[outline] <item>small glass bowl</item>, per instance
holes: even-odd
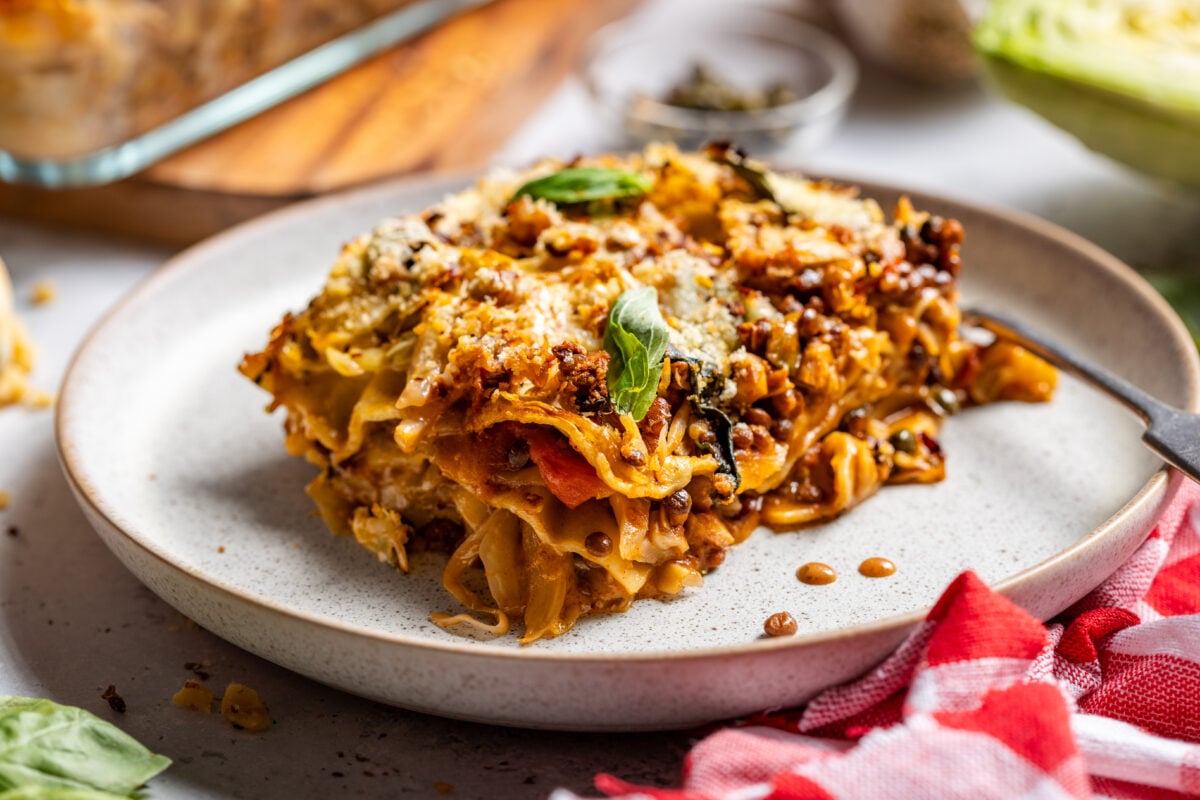
[[[590,42],[582,69],[584,83],[607,122],[618,125],[636,142],[673,141],[683,148],[693,149],[709,141],[729,141],[757,154],[786,149],[792,155],[810,150],[826,139],[841,119],[858,80],[858,68],[853,56],[838,40],[821,30],[783,14],[744,9],[736,15],[712,21],[675,19],[658,25],[619,23],[601,30]],[[754,110],[698,110],[664,103],[671,90],[687,81],[697,65],[742,91],[763,91],[771,85],[784,85],[796,99],[773,107]]]

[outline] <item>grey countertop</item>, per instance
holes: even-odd
[[[12,507],[0,513],[0,693],[42,696],[88,709],[117,723],[176,764],[151,784],[151,798],[275,798],[353,796],[545,797],[557,785],[587,791],[594,773],[604,770],[634,781],[668,785],[677,782],[684,752],[698,733],[600,735],[520,731],[439,719],[376,704],[311,682],[249,654],[196,627],[138,583],[102,545],[74,503],[55,456],[52,412],[13,408],[0,411],[0,488],[12,493]],[[950,90],[921,89],[868,69],[845,123],[828,145],[811,154],[782,153],[776,157],[818,173],[874,179],[1029,211],[1079,232],[1141,269],[1195,269],[1200,262],[1200,198],[1139,178],[1083,149],[1073,140],[975,85]],[[20,312],[39,347],[35,384],[54,389],[79,341],[114,302],[171,255],[164,250],[0,219],[0,252],[14,278]],[[615,133],[599,124],[578,81],[564,83],[497,158],[515,164],[545,153],[567,154],[623,145]],[[215,687],[236,680],[259,689],[271,709],[276,725],[262,735],[236,731],[219,717],[176,709],[169,698],[191,674],[184,664],[202,662]],[[27,300],[33,283],[47,278],[59,288],[56,302],[36,307]],[[111,683],[126,700],[128,711],[116,716],[99,696]],[[657,1],[641,14],[644,21],[672,4]]]

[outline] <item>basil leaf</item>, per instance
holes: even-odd
[[[758,198],[774,202],[782,207],[771,184],[771,174],[766,170],[752,164],[743,152],[727,142],[715,142],[707,145],[704,152],[710,160],[728,166],[748,185]]]
[[[609,313],[603,344],[611,359],[607,375],[607,384],[611,401],[618,412],[631,414],[638,421],[645,417],[656,396],[668,340],[669,330],[659,310],[656,290],[651,286],[624,291],[615,301]]]
[[[652,187],[652,182],[644,176],[615,169],[595,167],[576,167],[564,169],[550,175],[525,183],[514,195],[514,199],[524,196],[543,199],[558,204],[573,204],[586,202],[617,199],[645,194]]]
[[[105,792],[126,797],[169,766],[171,761],[163,756],[154,754],[120,729],[82,709],[57,704],[47,700],[19,697],[0,697],[0,797],[16,789],[31,791],[37,788]],[[58,797],[54,794],[39,795],[35,793],[29,797]]]

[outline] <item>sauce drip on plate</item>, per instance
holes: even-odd
[[[871,578],[881,578],[890,576],[896,572],[896,566],[891,560],[880,557],[873,557],[865,560],[859,565],[858,570],[861,575]]]
[[[829,565],[819,562],[808,562],[797,569],[796,576],[802,583],[809,585],[825,585],[833,583],[838,578],[835,570]]]

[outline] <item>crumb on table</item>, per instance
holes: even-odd
[[[5,490],[0,490],[0,511],[6,510],[11,504],[12,498],[11,493]]]
[[[199,680],[204,681],[210,679],[210,672],[208,671],[211,667],[211,662],[207,660],[196,662],[187,662],[183,665],[185,670],[192,672]]]
[[[6,321],[0,316],[0,406],[29,401],[27,378],[33,367],[34,362],[32,349],[22,337],[24,331],[17,331],[18,335],[11,353],[2,350],[6,345],[5,332],[2,328]]]
[[[2,260],[0,260],[0,406],[21,401],[25,396],[27,387],[26,380],[34,365],[34,351],[24,327],[16,317],[13,307],[13,296],[10,282]]]
[[[255,690],[238,683],[230,683],[226,688],[221,703],[221,715],[236,728],[254,732],[266,731],[272,723],[267,707]]]
[[[36,305],[44,305],[53,302],[57,297],[57,289],[55,284],[49,280],[40,280],[33,285],[30,292],[30,301]]]
[[[126,712],[127,708],[125,700],[117,691],[114,685],[109,685],[100,696],[105,700],[113,711],[122,714]]]
[[[206,713],[210,713],[212,709],[212,704],[215,696],[212,690],[198,681],[189,679],[184,685],[172,698],[172,703],[177,706]]]

